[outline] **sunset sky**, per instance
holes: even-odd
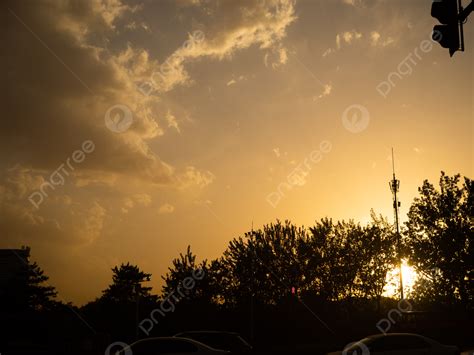
[[[0,248],[32,247],[32,258],[43,268],[63,299],[80,305],[100,295],[111,281],[111,267],[128,261],[153,274],[152,287],[159,293],[161,277],[174,259],[190,245],[199,259],[219,257],[231,239],[251,230],[283,218],[307,227],[324,216],[368,222],[371,208],[393,220],[391,194],[388,184],[392,174],[391,147],[395,149],[396,171],[399,178],[402,222],[424,178],[437,183],[441,171],[473,177],[473,75],[474,27],[469,21],[464,27],[466,50],[449,57],[448,50],[429,40],[436,20],[430,16],[431,0],[228,0],[90,1],[44,0],[40,1],[8,1],[2,5],[2,53],[4,110],[0,135]],[[51,184],[39,204],[39,191],[46,181]],[[59,168],[63,179],[50,179]]]

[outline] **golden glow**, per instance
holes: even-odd
[[[402,274],[404,286],[404,289],[409,290],[411,290],[413,287],[417,278],[417,274],[414,268],[407,263],[407,262],[403,260],[402,265]]]
[[[403,288],[405,297],[410,293],[415,283],[417,278],[417,274],[414,268],[408,264],[406,260],[402,260],[402,268]],[[399,295],[399,278],[400,270],[398,266],[387,273],[387,285],[385,289],[384,296],[391,297],[395,296],[398,297]]]
[[[9,104],[3,108],[9,119],[2,123],[0,149],[0,248],[32,247],[32,259],[38,262],[63,299],[79,305],[95,299],[111,283],[111,268],[127,261],[152,274],[153,291],[158,294],[172,261],[190,245],[198,260],[220,258],[229,242],[254,228],[259,229],[277,219],[309,227],[322,218],[369,223],[371,209],[393,222],[392,194],[387,183],[392,179],[392,146],[395,152],[395,170],[400,183],[398,197],[400,226],[405,223],[410,206],[425,178],[436,185],[442,169],[450,175],[474,176],[473,151],[472,50],[451,56],[435,42],[430,53],[413,52],[431,38],[423,21],[431,21],[428,7],[416,1],[373,1],[371,6],[357,6],[363,1],[210,1],[202,8],[197,1],[175,1],[173,6],[163,6],[162,1],[145,1],[135,12],[126,0],[109,1],[107,6],[96,6],[94,1],[82,1],[81,6],[51,5],[59,0],[43,1],[10,1],[7,37],[10,52],[0,60],[8,71]],[[133,123],[122,134],[109,130],[104,121],[107,112],[120,119],[118,130],[129,115],[124,106],[133,112]],[[384,295],[398,297],[398,270],[392,270]],[[73,154],[85,141],[92,140],[95,150],[82,161]],[[407,265],[404,274],[407,295],[416,275]],[[345,112],[358,121],[364,115],[364,125],[353,127],[344,117]],[[29,34],[14,13],[31,25],[36,35]],[[474,38],[474,26],[464,26],[465,38]],[[46,50],[38,38],[59,54],[57,58]],[[328,18],[338,18],[338,26],[327,26]],[[31,75],[31,58],[35,58],[34,70],[42,75]],[[321,142],[329,142],[332,149],[321,149]],[[394,73],[398,76],[384,92]],[[99,40],[107,32],[107,41]]]

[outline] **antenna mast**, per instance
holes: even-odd
[[[253,275],[251,282],[252,287],[251,285],[252,290],[251,291],[250,318],[250,340],[254,342],[255,334],[254,324],[255,322],[255,316],[254,291],[255,287],[254,286],[255,275]],[[256,258],[252,257],[252,273],[254,273],[255,267],[255,259]],[[253,221],[252,219],[252,224],[251,231],[252,239],[254,236],[254,230]],[[255,253],[257,252],[254,249]]]
[[[400,205],[400,203],[397,198],[397,192],[399,191],[400,181],[396,179],[395,173],[394,154],[393,147],[392,150],[392,165],[393,179],[389,183],[390,188],[393,194],[393,204],[395,219],[396,230],[397,244],[397,250],[399,262],[399,267],[400,289],[400,300],[404,299],[403,277],[402,272],[401,246],[401,239],[399,229],[399,218],[398,214]]]

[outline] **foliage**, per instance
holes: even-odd
[[[448,176],[442,171],[439,183],[439,190],[426,180],[419,189],[419,197],[415,198],[408,214],[409,219],[406,225],[405,241],[406,251],[412,264],[423,277],[415,289],[418,298],[427,298],[433,300],[443,300],[447,302],[459,301],[466,305],[473,305],[473,291],[472,282],[474,266],[473,241],[474,224],[473,215],[474,204],[473,181],[465,177],[461,185],[460,175]]]
[[[53,308],[57,302],[53,299],[58,295],[54,287],[46,284],[49,278],[39,266],[36,262],[32,263],[27,259],[22,272],[10,281],[1,297],[2,305],[6,305],[8,311],[42,310]],[[25,248],[29,252],[29,248]]]
[[[209,276],[210,269],[206,259],[198,265],[196,262],[196,257],[192,252],[189,245],[185,254],[180,253],[179,258],[175,258],[172,262],[172,267],[168,268],[168,273],[162,277],[164,284],[162,288],[162,293],[163,297],[173,294],[178,290],[180,290],[187,300],[205,299],[209,301],[212,297],[211,286],[208,282],[212,279]],[[183,283],[186,279],[193,280],[192,287],[184,287]]]
[[[118,303],[136,302],[138,296],[141,299],[153,298],[150,292],[152,287],[143,286],[144,283],[150,281],[151,275],[140,270],[138,266],[128,263],[126,264],[121,264],[120,267],[115,266],[112,270],[113,274],[112,279],[112,284],[105,290],[103,292],[102,300]]]
[[[264,226],[263,230],[253,231],[231,241],[223,256],[218,262],[221,269],[220,280],[222,300],[230,304],[236,304],[253,296],[264,304],[276,304],[291,293],[293,288],[299,293],[310,293],[328,301],[336,301],[354,297],[379,298],[383,292],[387,272],[393,266],[395,258],[395,239],[391,228],[386,221],[372,213],[372,221],[366,228],[352,222],[343,221],[335,223],[330,219],[323,219],[308,230],[303,227],[298,227],[287,221]]]

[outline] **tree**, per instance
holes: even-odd
[[[164,298],[177,293],[179,296],[188,300],[194,300],[198,299],[203,300],[212,301],[213,297],[211,290],[210,269],[206,259],[199,264],[196,263],[196,256],[192,253],[190,245],[188,247],[185,254],[180,253],[179,258],[175,258],[172,262],[173,266],[168,268],[168,273],[162,277],[164,284],[162,288],[162,295]]]
[[[339,221],[335,223],[330,219],[325,218],[318,222],[311,228],[312,236],[311,244],[317,258],[321,259],[320,264],[314,276],[314,285],[320,296],[327,300],[336,301],[352,297],[355,291],[356,281],[359,269],[364,261],[361,253],[363,249],[362,241],[363,241],[364,229],[353,221]]]
[[[137,296],[141,299],[148,299],[153,300],[156,296],[152,296],[150,292],[152,288],[150,287],[143,286],[144,283],[150,281],[151,275],[140,270],[138,266],[132,265],[130,263],[124,264],[123,263],[118,267],[113,268],[112,284],[107,289],[103,291],[102,299],[105,301],[109,301],[119,303],[136,302]]]
[[[40,268],[36,262],[35,262],[29,266],[27,286],[28,302],[29,307],[35,309],[39,309],[48,308],[55,304],[54,298],[57,296],[57,291],[56,293],[55,287],[47,285],[46,283],[49,279],[49,277],[45,275],[43,270]]]
[[[361,256],[364,261],[360,266],[358,274],[358,287],[362,297],[368,299],[375,298],[377,301],[377,308],[380,309],[380,301],[386,285],[387,274],[397,263],[397,238],[392,226],[382,216],[378,216],[371,210],[371,221],[364,229],[362,244],[362,248],[360,248]]]
[[[329,218],[323,219],[310,228],[298,227],[287,221],[264,226],[263,230],[258,230],[247,233],[242,237],[232,240],[222,258],[218,260],[220,294],[225,303],[235,304],[248,299],[252,295],[263,304],[276,304],[295,288],[298,294],[302,293],[316,295],[327,301],[339,301],[359,297],[380,299],[386,282],[386,274],[393,266],[396,255],[395,245],[395,235],[391,226],[381,217],[377,217],[372,211],[372,221],[366,228],[352,221],[339,221],[335,223]]]
[[[222,269],[221,276],[221,292],[225,301],[230,304],[235,304],[248,301],[252,295],[262,304],[274,304],[290,293],[292,287],[299,289],[304,288],[305,278],[303,272],[305,267],[299,259],[300,242],[304,239],[306,232],[304,228],[299,228],[288,221],[278,222],[264,226],[263,230],[253,231],[231,241],[219,263]]]
[[[46,284],[49,278],[39,266],[36,262],[32,263],[27,259],[24,264],[23,271],[12,279],[5,288],[5,293],[3,293],[1,302],[7,311],[42,310],[51,308],[57,303],[54,299],[57,295],[55,288]],[[30,247],[23,247],[23,248],[29,256]]]
[[[418,286],[418,290],[431,297],[435,295],[449,302],[460,301],[466,306],[473,306],[473,289],[472,285],[474,256],[473,252],[474,212],[473,181],[466,177],[461,185],[460,180],[460,175],[448,176],[441,172],[438,191],[432,184],[425,180],[422,186],[418,189],[420,196],[415,199],[409,211],[406,225],[405,242],[405,248],[410,261],[426,280]],[[435,289],[429,291],[430,286]]]
[[[149,316],[150,312],[157,307],[157,303],[158,297],[150,293],[153,288],[143,285],[151,280],[151,274],[144,272],[137,266],[129,263],[116,266],[112,269],[112,283],[102,293],[101,297],[83,306],[81,310],[87,320],[93,325],[94,329],[101,330],[125,341],[132,340],[132,336],[138,334],[138,327],[141,320]]]

